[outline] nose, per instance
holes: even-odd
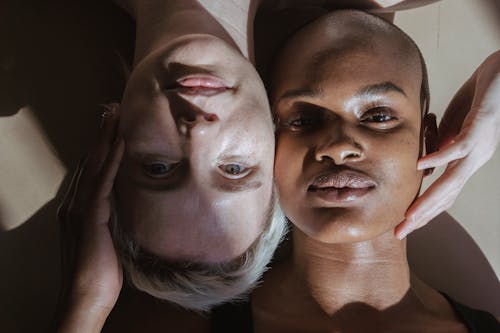
[[[362,146],[352,138],[342,133],[342,134],[337,133],[337,135],[331,135],[326,138],[324,142],[315,148],[315,159],[319,162],[333,162],[338,165],[340,165],[351,162],[358,162],[363,160],[365,156]]]
[[[202,110],[196,110],[192,113],[188,113],[184,114],[178,119],[180,132],[184,135],[188,135],[195,126],[203,124],[204,125],[209,125],[219,120],[218,119],[217,115],[210,113],[205,112]]]

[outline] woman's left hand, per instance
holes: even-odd
[[[467,181],[476,171],[492,157],[500,140],[500,50],[488,57],[480,66],[473,75],[456,94],[450,103],[441,121],[439,129],[439,150],[423,157],[418,161],[417,170],[431,169],[440,166],[447,165],[446,170],[409,208],[406,214],[405,220],[398,225],[395,230],[396,237],[402,239],[415,230],[425,225],[432,219],[442,212],[450,208]]]

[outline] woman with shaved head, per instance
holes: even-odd
[[[424,172],[414,169],[418,159],[435,151],[437,134],[436,118],[428,112],[429,95],[426,71],[422,56],[413,41],[395,26],[375,16],[359,11],[337,11],[320,18],[304,27],[291,38],[276,59],[271,86],[271,102],[277,124],[277,142],[275,164],[275,176],[282,209],[293,225],[293,256],[273,268],[264,278],[264,284],[252,294],[252,313],[255,332],[492,332],[500,329],[500,325],[492,315],[465,307],[427,285],[414,275],[407,262],[406,241],[395,237],[394,230],[419,192]]]

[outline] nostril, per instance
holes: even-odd
[[[186,114],[178,120],[178,126],[181,133],[186,134],[193,128],[199,124],[204,122],[211,123],[217,121],[218,119],[217,115],[201,111],[197,113]]]
[[[218,119],[217,115],[215,114],[208,113],[204,113],[205,120],[210,122],[217,121]]]
[[[319,162],[332,162],[333,160],[333,158],[327,155],[321,155],[319,159]]]
[[[350,159],[355,159],[360,158],[361,154],[356,152],[352,152],[348,154],[343,158]]]

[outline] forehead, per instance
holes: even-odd
[[[416,48],[397,30],[392,31],[378,30],[374,31],[356,28],[351,31],[340,31],[326,27],[327,32],[323,34],[322,25],[315,25],[312,29],[306,28],[291,39],[278,58],[272,84],[272,99],[274,100],[282,94],[284,90],[317,87],[338,83],[344,85],[349,82],[361,85],[375,82],[390,81],[411,90],[419,94],[422,81],[422,73],[419,55]]]

